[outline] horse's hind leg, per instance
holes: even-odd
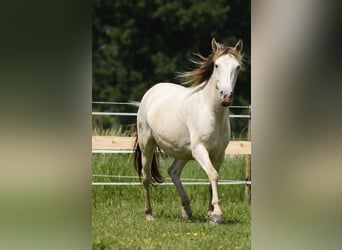
[[[141,175],[140,175],[143,186],[145,190],[145,209],[146,219],[150,221],[154,219],[152,215],[151,199],[150,190],[151,183],[152,179],[152,174],[151,172],[153,157],[157,146],[154,140],[151,136],[141,133],[142,134],[138,137],[139,145],[141,152]]]
[[[151,167],[153,156],[153,150],[152,153],[146,153],[142,152],[141,160],[142,162],[142,166],[141,177],[142,183],[144,187],[146,196],[145,199],[145,208],[144,210],[146,215],[146,219],[150,221],[154,219],[152,215],[151,198],[150,194],[151,174]]]
[[[190,204],[190,201],[184,189],[180,179],[181,173],[187,161],[176,159],[175,159],[172,165],[169,167],[168,172],[174,183],[181,199],[182,205],[182,217],[187,221],[191,221],[192,217],[192,212]]]

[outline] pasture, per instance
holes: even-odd
[[[174,185],[168,186],[157,186],[152,188],[152,205],[155,221],[151,222],[146,221],[143,209],[145,197],[143,186],[92,186],[92,239],[93,249],[208,249],[251,249],[251,229],[251,207],[249,203],[244,201],[244,185],[219,185],[219,193],[221,208],[226,222],[221,225],[212,225],[207,222],[207,211],[209,200],[208,185],[186,185],[185,188],[188,193],[191,202],[193,213],[193,220],[189,224],[181,219],[180,200]],[[137,176],[133,166],[132,154],[93,154],[93,174],[98,174],[118,176]],[[220,180],[245,180],[245,157],[241,156],[225,159],[220,171]],[[208,179],[207,174],[192,160],[183,171],[182,178],[189,178]],[[139,179],[134,179],[107,177],[93,177],[93,182],[137,182]],[[167,169],[173,159],[161,159],[161,172],[165,178],[169,177],[167,173]],[[172,181],[166,178],[167,182]]]

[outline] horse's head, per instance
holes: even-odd
[[[216,81],[216,87],[222,106],[226,107],[231,105],[233,97],[233,93],[235,85],[240,68],[241,60],[241,53],[243,46],[241,38],[236,44],[234,48],[226,48],[221,44],[217,43],[213,37],[212,42],[212,47],[214,54],[217,54],[217,59],[214,55],[214,66],[213,73],[215,77]]]

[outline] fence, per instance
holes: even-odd
[[[135,116],[138,114],[134,112],[92,112],[92,115],[114,116]],[[95,101],[91,103],[93,104],[110,105],[125,105],[139,107],[140,103],[138,102],[133,101],[131,102],[103,102]],[[230,114],[229,118],[245,118],[249,119],[251,118],[251,114],[250,110],[251,106],[230,106],[230,109],[247,109],[249,110],[249,114],[248,115]]]
[[[133,153],[134,137],[110,136],[92,136],[92,153]],[[251,143],[247,141],[231,141],[225,151],[226,155],[247,155],[251,154]]]
[[[248,108],[250,114],[246,115],[230,115],[229,118],[245,118],[249,119],[248,124],[248,141],[231,141],[225,151],[226,155],[246,155],[246,178],[244,181],[238,180],[223,180],[219,181],[218,185],[245,185],[245,196],[247,200],[250,200],[251,183],[251,168],[250,163],[251,153],[250,130],[250,126],[251,110],[250,106],[232,106],[229,108]],[[92,136],[92,153],[100,153],[104,154],[109,153],[133,153],[134,137],[110,136]],[[128,112],[92,112],[92,115],[126,116],[136,116],[138,113]],[[91,184],[95,186],[100,185],[112,185],[116,186],[121,185],[141,185],[141,182],[94,182]],[[120,105],[130,105],[138,107],[140,103],[136,102],[93,102],[93,104]],[[183,182],[184,185],[209,185],[208,181],[193,179],[186,179],[191,182]],[[101,175],[97,174],[92,176],[98,176],[118,178],[124,178],[121,176],[115,176]],[[160,185],[173,185],[173,182],[166,182]],[[125,177],[128,178],[139,178],[134,176]]]

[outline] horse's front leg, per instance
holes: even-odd
[[[168,172],[172,180],[175,185],[181,199],[182,205],[182,218],[187,221],[191,221],[192,217],[192,212],[190,204],[190,201],[184,189],[180,179],[181,173],[187,161],[175,159],[172,165],[169,167]]]
[[[192,148],[192,152],[193,156],[195,159],[197,161],[207,174],[211,185],[211,191],[212,195],[211,200],[211,205],[213,206],[209,206],[209,210],[214,209],[211,211],[209,211],[210,215],[209,216],[209,221],[216,224],[216,223],[220,224],[224,223],[224,220],[221,209],[219,205],[218,190],[218,173],[211,161],[207,150],[204,145],[199,143],[200,144],[195,144]]]
[[[217,172],[219,172],[220,167],[222,163],[224,160],[224,152],[223,154],[213,159],[212,158],[212,163],[213,163],[215,168]],[[214,206],[212,204],[212,185],[209,185],[209,199],[208,214],[209,218],[214,210]]]
[[[209,201],[208,212],[208,216],[210,217],[214,209],[213,205],[212,204],[212,187],[210,183],[209,188]]]

